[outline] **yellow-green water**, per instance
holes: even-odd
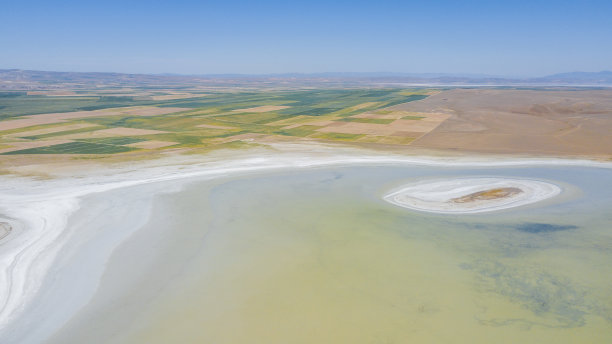
[[[57,342],[77,342],[88,337],[101,342],[144,343],[486,343],[544,343],[609,342],[612,338],[612,275],[608,266],[612,260],[611,197],[604,192],[612,187],[611,171],[588,168],[446,169],[408,167],[352,167],[260,175],[223,181],[190,183],[182,192],[158,197],[150,223],[118,250],[109,264],[97,296],[56,338]],[[441,215],[417,213],[384,202],[379,197],[390,188],[415,178],[447,176],[521,176],[557,181],[582,191],[560,202],[483,215]],[[126,285],[115,287],[118,279]]]

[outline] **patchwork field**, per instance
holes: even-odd
[[[362,145],[379,145],[462,152],[467,151],[494,153],[586,156],[612,158],[612,136],[607,134],[612,128],[612,91],[604,89],[457,89],[444,90],[424,89],[286,89],[282,90],[229,88],[218,90],[183,87],[169,89],[149,87],[88,90],[65,90],[0,92],[0,154],[26,157],[39,154],[90,155],[97,157],[121,153],[146,156],[155,151],[198,152],[212,149],[274,142],[297,141],[316,141],[350,143]]]
[[[9,155],[52,154],[112,154],[139,151],[174,149],[182,150],[207,149],[229,144],[289,140],[312,140],[396,144],[407,144],[435,128],[449,116],[442,114],[393,110],[394,105],[421,100],[436,92],[431,90],[379,89],[354,89],[267,91],[201,92],[201,90],[161,91],[131,89],[120,90],[9,92],[0,93],[0,154]]]

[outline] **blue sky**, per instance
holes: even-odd
[[[549,1],[541,0],[519,1],[332,1],[128,1],[38,1],[0,0],[0,68],[13,68],[68,71],[105,71],[139,73],[172,73],[195,74],[237,73],[390,72],[429,73],[477,73],[512,76],[537,76],[560,72],[612,70],[612,1]]]

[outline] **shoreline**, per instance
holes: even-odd
[[[609,156],[593,155],[500,153],[468,150],[455,150],[414,147],[398,147],[394,145],[378,144],[363,144],[352,142],[344,143],[302,140],[304,141],[264,142],[258,145],[236,149],[225,148],[202,151],[182,151],[176,150],[144,157],[139,155],[132,156],[128,154],[120,156],[96,157],[85,155],[79,158],[58,154],[50,161],[48,155],[34,155],[39,163],[26,163],[18,159],[4,166],[0,166],[0,178],[7,177],[53,179],[60,177],[72,177],[76,175],[86,177],[95,176],[98,170],[123,172],[131,167],[140,168],[160,167],[160,165],[190,165],[217,162],[227,156],[238,157],[252,156],[248,151],[265,155],[294,152],[303,153],[327,154],[342,152],[342,155],[397,158],[401,160],[430,166],[451,164],[458,166],[470,165],[479,166],[500,166],[500,164],[549,164],[612,167],[612,160]],[[8,163],[15,156],[7,156]]]
[[[81,175],[75,178],[63,177],[44,181],[18,177],[1,176],[5,182],[0,190],[0,221],[7,222],[15,229],[0,241],[2,252],[0,256],[0,325],[0,334],[11,332],[11,326],[23,317],[25,309],[39,293],[43,286],[44,279],[58,256],[61,248],[71,239],[65,230],[71,215],[78,211],[84,197],[95,194],[128,187],[194,178],[213,179],[270,171],[275,171],[333,166],[406,165],[464,167],[573,166],[581,166],[603,168],[612,168],[612,163],[583,160],[555,159],[509,159],[503,157],[499,159],[484,158],[405,156],[318,145],[283,145],[275,147],[279,150],[251,150],[230,154],[214,154],[210,156],[179,160],[171,159],[120,167],[110,167],[100,172]],[[147,196],[153,197],[156,193]]]

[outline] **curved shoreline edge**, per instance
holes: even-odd
[[[64,235],[69,216],[79,209],[82,198],[89,195],[126,187],[197,177],[211,179],[242,175],[259,172],[334,166],[403,165],[471,167],[546,166],[583,166],[612,168],[612,163],[585,160],[551,159],[491,159],[484,160],[469,158],[408,157],[389,154],[366,153],[318,146],[312,151],[313,147],[305,145],[303,151],[253,152],[224,156],[203,163],[197,159],[169,166],[133,166],[121,169],[109,169],[102,174],[42,181],[13,177],[0,177],[3,181],[0,187],[0,213],[11,217],[0,221],[8,222],[14,228],[24,229],[19,231],[14,231],[0,242],[0,337],[6,338],[7,331],[23,316],[23,312],[42,286],[43,281],[63,245],[70,238]]]

